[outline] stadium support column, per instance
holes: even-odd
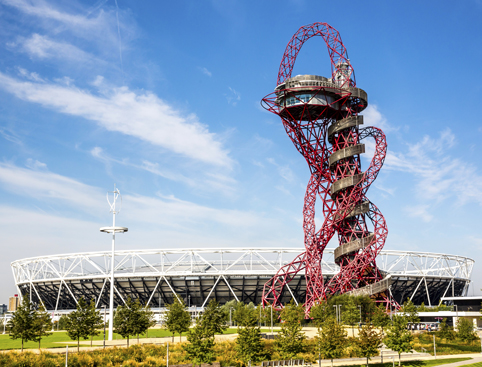
[[[110,311],[109,324],[109,333],[108,340],[111,341],[113,340],[113,330],[114,296],[114,286],[115,258],[115,233],[123,233],[128,231],[128,228],[124,227],[116,227],[115,220],[116,214],[120,212],[121,204],[116,210],[116,203],[119,198],[122,205],[122,198],[118,189],[116,189],[114,184],[114,192],[107,192],[107,200],[110,206],[110,212],[113,213],[113,223],[112,227],[104,227],[100,228],[100,231],[106,233],[112,233],[112,251],[111,258],[110,291],[110,296],[109,307]],[[109,199],[109,193],[113,194],[112,203]]]

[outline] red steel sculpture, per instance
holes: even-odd
[[[308,163],[311,174],[304,198],[303,221],[305,251],[289,264],[282,267],[272,279],[264,285],[263,305],[271,304],[278,309],[282,308],[280,298],[287,285],[300,271],[304,270],[307,284],[305,308],[307,317],[313,304],[331,295],[349,292],[353,294],[368,294],[388,305],[390,301],[388,294],[389,282],[376,266],[376,257],[384,245],[388,233],[384,217],[376,206],[366,198],[366,192],[377,176],[386,156],[387,145],[385,135],[378,127],[361,127],[364,117],[358,114],[367,107],[367,93],[356,86],[354,71],[338,31],[326,23],[314,23],[300,28],[287,45],[281,62],[275,91],[262,100],[263,107],[279,116],[289,137]],[[321,36],[326,44],[331,63],[331,78],[313,75],[299,75],[292,77],[292,71],[298,54],[305,42],[315,36]],[[321,264],[324,248],[337,232],[339,244],[335,251],[335,261],[340,267],[339,273],[329,280],[323,278]],[[375,140],[374,155],[367,170],[362,172],[360,155],[366,151],[362,140],[369,136]],[[315,230],[315,205],[318,194],[321,198],[324,221],[319,231]]]

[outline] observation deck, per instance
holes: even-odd
[[[348,107],[354,112],[359,113],[367,107],[368,101],[367,94],[364,90],[354,87],[340,87],[338,83],[334,82],[326,77],[314,75],[297,75],[278,85],[275,89],[276,98],[275,103],[279,106],[280,112],[280,116],[289,120],[310,121],[325,118],[331,118],[337,111],[345,111]]]

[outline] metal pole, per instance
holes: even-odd
[[[166,367],[169,367],[169,342],[167,342],[166,357]]]
[[[104,311],[104,327],[103,344],[103,348],[105,349],[106,333],[106,305],[103,305]]]
[[[230,310],[230,327],[232,327],[232,319],[231,312],[232,314],[232,309],[231,306],[229,312]]]
[[[436,358],[436,346],[435,333],[433,336],[434,350],[434,358]]]
[[[111,267],[110,296],[109,309],[110,307],[109,329],[109,341],[113,341],[113,324],[114,302],[114,270],[115,242],[115,230],[113,231],[112,244]],[[113,226],[115,229],[115,210],[113,213]]]
[[[5,334],[6,320],[6,314],[4,315],[3,328],[3,334]]]
[[[361,324],[362,320],[361,315],[361,307],[362,306],[358,305],[359,311],[360,319],[359,323]]]
[[[273,308],[271,304],[271,333],[273,336]]]
[[[66,354],[65,367],[69,366],[68,365],[68,344],[66,347]]]

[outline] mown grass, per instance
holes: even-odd
[[[449,359],[428,360],[424,360],[402,361],[401,364],[402,367],[430,367],[453,363],[471,360],[473,358],[447,358]],[[388,363],[370,363],[369,366],[372,367],[393,367],[393,362]],[[362,367],[366,367],[366,363],[359,366]],[[398,362],[396,361],[394,366],[398,366]],[[353,365],[351,366],[341,366],[344,367],[354,367]],[[482,362],[478,367],[482,367]],[[473,366],[471,365],[463,365],[466,366]]]
[[[479,363],[476,363],[464,365],[464,367],[482,367],[482,362],[477,362]]]
[[[452,341],[448,341],[440,338],[435,334],[436,346],[436,351],[437,355],[449,355],[453,354],[476,353],[481,353],[481,347],[479,339],[475,340],[471,342],[466,342],[456,339]],[[434,355],[433,338],[433,333],[423,333],[415,336],[415,342],[414,349],[421,352],[423,347],[426,351],[432,355]]]
[[[66,345],[72,346],[73,345],[77,346],[77,341],[69,338],[66,331],[56,331],[41,340],[41,348],[65,348]],[[19,339],[14,340],[10,338],[8,334],[2,335],[0,333],[0,350],[6,350],[21,349],[21,340]],[[139,336],[141,338],[159,338],[172,337],[172,333],[164,329],[156,328],[155,329],[151,329],[146,333]],[[40,345],[36,342],[26,342],[24,345],[24,349],[38,349]],[[236,328],[229,328],[223,332],[226,334],[238,333]],[[95,341],[104,340],[103,331],[92,339]],[[114,340],[124,340],[121,335],[114,333]],[[137,336],[131,336],[130,341],[137,341]],[[90,347],[90,344],[85,344],[80,343],[80,347]],[[179,341],[179,334],[175,334],[175,342]],[[262,332],[267,332],[270,330],[262,329]],[[81,339],[81,342],[89,341],[90,339],[87,340]],[[185,336],[186,332],[182,335]]]

